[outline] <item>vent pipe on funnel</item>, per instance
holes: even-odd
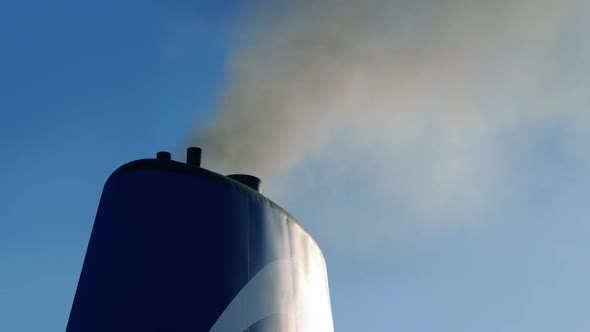
[[[257,177],[251,175],[243,174],[234,174],[226,176],[243,184],[260,193],[262,192],[262,185],[261,180]]]
[[[200,167],[201,161],[202,149],[197,147],[189,147],[187,150],[187,164],[198,167]]]
[[[161,152],[157,152],[156,159],[163,160],[171,160],[171,153],[166,151],[159,151]]]

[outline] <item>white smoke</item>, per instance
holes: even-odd
[[[359,178],[388,201],[405,208],[419,220],[426,220],[435,224],[457,214],[470,213],[505,199],[516,189],[511,182],[514,158],[510,157],[510,148],[534,139],[539,132],[556,127],[564,129],[563,148],[588,156],[584,149],[590,133],[589,88],[590,78],[590,26],[588,2],[571,0],[364,0],[300,0],[286,3],[262,2],[253,7],[246,24],[240,26],[240,42],[233,51],[228,69],[227,86],[219,102],[215,121],[197,130],[195,142],[204,147],[207,161],[228,171],[252,173],[262,177],[265,182],[309,188],[321,183],[329,187],[350,177]],[[307,163],[329,167],[331,174],[318,174],[317,169],[303,178]],[[387,226],[374,225],[387,233]],[[273,189],[285,196],[279,185]],[[390,223],[384,215],[383,225]]]

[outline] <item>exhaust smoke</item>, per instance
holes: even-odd
[[[519,190],[513,180],[521,152],[546,132],[559,128],[562,149],[584,157],[589,155],[579,147],[588,139],[590,115],[586,105],[589,95],[585,82],[590,73],[590,43],[586,36],[590,26],[584,15],[590,8],[588,2],[571,0],[474,0],[382,0],[357,1],[349,0],[305,0],[293,2],[262,1],[255,4],[237,31],[239,42],[231,53],[226,86],[218,103],[214,120],[195,131],[193,142],[207,150],[207,159],[231,172],[255,174],[271,185],[272,195],[286,197],[293,194],[293,186],[326,193],[346,178],[361,180],[384,200],[373,204],[402,206],[411,218],[436,224],[498,204]],[[325,197],[326,205],[343,206],[342,199]],[[317,169],[329,169],[326,175]]]

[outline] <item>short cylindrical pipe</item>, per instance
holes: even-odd
[[[163,160],[171,160],[171,153],[166,151],[159,151],[161,152],[157,152],[156,159]]]
[[[261,180],[257,177],[251,175],[243,174],[231,174],[233,175],[228,175],[227,177],[239,182],[249,187],[258,192],[262,192],[262,184]]]
[[[197,147],[189,147],[187,150],[187,164],[198,167],[200,167],[201,163],[201,161],[202,149]]]

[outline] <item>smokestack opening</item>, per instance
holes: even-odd
[[[187,164],[198,167],[200,167],[201,163],[201,161],[202,149],[197,147],[189,147],[187,150],[187,158],[186,160]]]
[[[257,177],[251,175],[243,174],[234,174],[226,176],[247,186],[260,193],[262,192],[262,184],[261,180]]]
[[[156,159],[161,160],[171,160],[171,153],[166,151],[159,151],[161,152],[157,152]]]

